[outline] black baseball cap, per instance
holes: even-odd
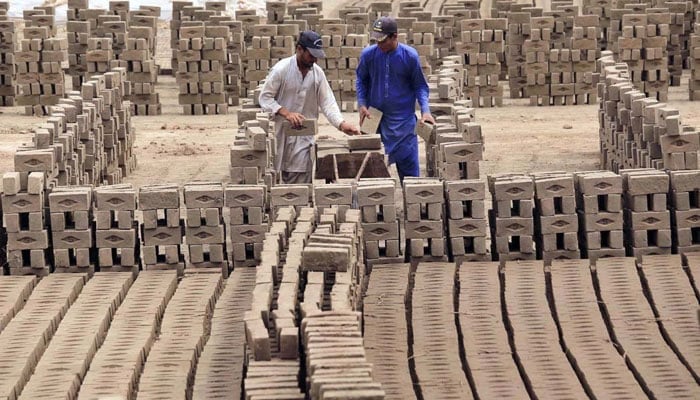
[[[371,31],[371,37],[379,42],[384,41],[389,35],[397,33],[397,24],[395,19],[391,17],[385,16],[376,20],[373,25]]]
[[[304,31],[300,34],[298,44],[309,51],[313,57],[321,59],[325,57],[325,53],[323,50],[323,45],[321,36],[315,31],[308,30]]]

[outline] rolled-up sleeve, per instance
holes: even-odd
[[[319,77],[319,106],[331,125],[338,129],[340,125],[343,121],[343,117],[337,103],[331,88],[326,77],[322,70]]]
[[[416,93],[416,97],[420,107],[422,113],[430,113],[429,100],[429,88],[421,67],[419,57],[413,57],[413,73],[412,80],[414,89]]]
[[[273,68],[268,75],[263,86],[258,100],[261,108],[267,112],[271,112],[273,115],[277,113],[282,106],[276,101],[275,97],[277,96],[281,83],[281,73],[279,68]]]

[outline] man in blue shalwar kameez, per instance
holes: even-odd
[[[365,48],[362,52],[356,72],[357,78],[357,94],[361,126],[365,118],[371,118],[368,108],[373,107],[381,111],[383,115],[379,125],[379,132],[386,151],[389,157],[389,163],[395,163],[401,182],[405,176],[420,176],[417,137],[415,133],[416,122],[415,107],[417,101],[420,107],[422,121],[434,123],[429,107],[429,88],[421,68],[419,56],[415,49],[398,42],[396,21],[390,17],[381,17],[373,24],[371,35],[378,43]]]

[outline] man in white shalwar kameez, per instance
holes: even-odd
[[[314,119],[318,118],[319,108],[333,126],[349,135],[361,134],[358,128],[344,120],[322,68],[315,63],[317,59],[325,57],[320,35],[313,31],[305,31],[300,34],[295,54],[276,63],[269,72],[259,98],[259,103],[264,110],[274,114],[277,146],[275,165],[276,171],[281,171],[283,183],[312,183],[312,161],[311,154],[315,140],[313,136],[294,136],[286,137],[282,129],[282,121],[287,120],[294,126],[300,126],[305,118]]]

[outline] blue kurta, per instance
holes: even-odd
[[[415,168],[418,168],[418,149],[415,131],[416,122],[415,109],[417,101],[422,113],[429,113],[429,89],[421,67],[418,53],[411,47],[400,43],[396,49],[386,54],[375,45],[369,46],[362,51],[357,71],[357,91],[358,105],[377,108],[383,115],[379,129],[390,163],[415,163]]]

